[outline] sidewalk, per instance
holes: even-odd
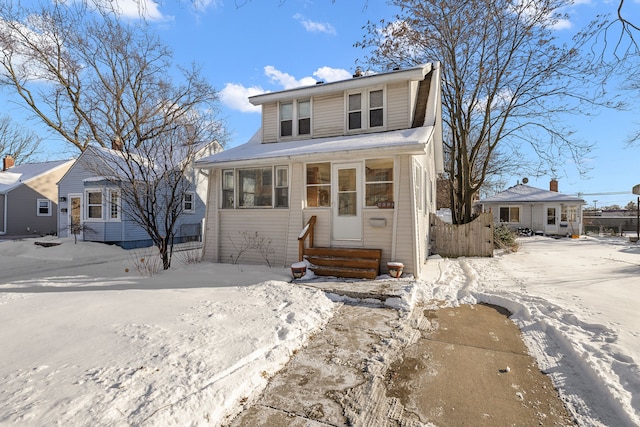
[[[292,357],[287,366],[271,378],[268,386],[255,402],[248,402],[244,411],[229,424],[234,427],[245,426],[419,426],[427,425],[446,426],[568,426],[575,425],[551,383],[550,379],[540,372],[534,359],[528,355],[517,328],[500,308],[482,305],[437,308],[436,304],[427,309],[418,307],[409,315],[401,318],[402,311],[381,307],[345,304],[339,308],[323,332],[312,338],[307,346]],[[336,293],[341,293],[336,284],[321,283],[314,286]],[[376,291],[365,287],[364,293],[374,302]],[[380,300],[394,296],[377,291]],[[343,284],[343,294],[354,285]]]

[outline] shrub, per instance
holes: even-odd
[[[499,224],[494,227],[494,247],[497,249],[504,249],[512,251],[517,251],[519,246],[518,242],[516,241],[517,235],[515,231],[510,229],[507,225],[503,224]]]

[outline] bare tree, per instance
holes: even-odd
[[[561,115],[580,112],[579,103],[610,105],[602,95],[588,92],[591,88],[585,80],[589,76],[582,72],[578,46],[568,47],[559,45],[553,37],[552,26],[563,17],[558,11],[569,3],[563,0],[521,1],[497,0],[471,0],[463,2],[455,0],[392,0],[400,13],[394,20],[369,23],[362,41],[356,45],[373,51],[363,61],[375,69],[389,69],[438,60],[443,64],[443,114],[445,145],[448,161],[445,166],[450,185],[453,222],[464,223],[472,221],[474,197],[485,183],[498,162],[494,161],[497,153],[511,160],[526,146],[533,150],[538,158],[510,165],[530,174],[558,173],[565,163],[571,163],[584,173],[587,169],[583,159],[593,146],[573,139],[571,130],[562,125]]]
[[[194,65],[188,68],[173,67],[172,53],[159,39],[144,20],[133,22],[120,21],[117,14],[93,9],[81,2],[53,2],[34,8],[21,7],[19,3],[9,2],[0,5],[0,84],[17,95],[33,114],[71,145],[82,151],[92,144],[109,147],[115,138],[139,146],[171,130],[176,122],[195,110],[203,120],[211,119],[203,115],[203,111],[217,112],[217,93],[201,76],[199,67]]]
[[[20,126],[13,121],[9,115],[0,116],[0,153],[11,155],[17,164],[29,162],[37,153],[41,139],[38,135],[31,131]]]

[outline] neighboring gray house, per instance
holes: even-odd
[[[121,194],[117,186],[113,183],[117,168],[105,167],[103,172],[97,165],[101,161],[122,162],[122,153],[117,150],[91,146],[80,155],[60,181],[58,187],[60,212],[58,230],[59,237],[69,237],[73,235],[71,224],[79,224],[75,229],[78,238],[88,241],[111,243],[127,249],[151,246],[153,242],[148,234],[139,224],[132,220],[129,209],[122,205]],[[176,243],[202,239],[202,222],[206,209],[204,201],[206,197],[207,177],[191,167],[189,179],[192,188],[183,195],[183,211],[176,229]],[[209,155],[221,148],[217,142],[201,150],[203,155]],[[96,173],[96,169],[100,169],[101,173]]]
[[[582,234],[583,226],[582,207],[586,202],[578,197],[563,194],[558,192],[558,180],[551,180],[549,190],[540,189],[523,184],[518,184],[493,196],[479,201],[483,212],[492,212],[496,223],[507,223],[512,229],[523,228],[529,228],[535,233],[566,236]]]
[[[369,250],[381,254],[382,271],[388,261],[404,263],[404,272],[419,277],[423,272],[429,252],[429,214],[435,211],[435,179],[443,170],[443,152],[441,118],[440,63],[429,63],[420,66],[372,75],[355,75],[350,79],[253,96],[248,99],[254,105],[262,107],[262,124],[258,132],[246,143],[195,162],[210,175],[203,259],[215,262],[267,263],[271,265],[288,266],[299,261],[301,249],[299,238],[304,227],[313,218],[315,222],[313,241],[303,242],[303,248],[312,242],[316,252],[335,253],[343,266],[331,266],[336,275],[353,274],[345,277],[364,277],[353,271],[337,273],[339,268],[356,268],[354,259]],[[328,270],[316,265],[315,274],[335,275]],[[311,253],[311,246],[302,253]],[[312,264],[321,262],[317,257]]]
[[[0,175],[0,237],[21,237],[38,236],[48,234],[55,234],[57,230],[57,210],[58,196],[56,184],[72,164],[72,160],[53,161],[37,163],[32,163],[15,166],[13,158],[8,155],[3,158],[3,166]]]

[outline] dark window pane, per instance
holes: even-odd
[[[349,124],[348,122],[349,129],[360,129],[361,127],[361,113],[359,112],[355,112],[353,113],[349,113]]]
[[[383,110],[381,109],[377,109],[375,110],[371,110],[370,113],[370,127],[376,127],[383,126]]]
[[[291,136],[292,134],[292,122],[291,120],[287,120],[285,121],[281,121],[281,131],[280,136]]]
[[[300,135],[306,135],[310,134],[310,118],[304,118],[306,119],[301,119],[297,122],[299,127],[298,131]]]

